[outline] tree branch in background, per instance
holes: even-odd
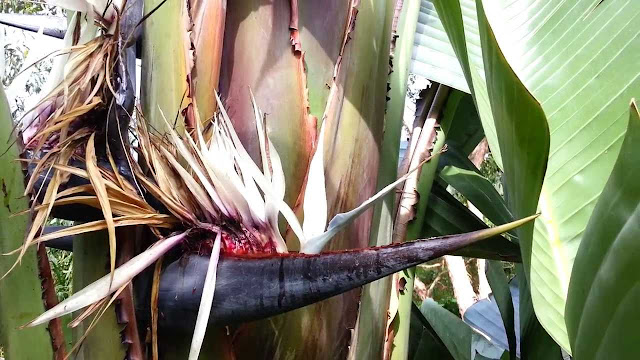
[[[491,292],[491,289],[485,273],[486,265],[486,259],[476,259],[476,267],[478,278],[478,294],[477,298],[480,299],[487,298]],[[474,165],[479,169],[480,169],[489,151],[488,143],[486,136],[476,147],[469,156],[469,158]],[[468,207],[479,219],[484,220],[483,214],[470,202],[468,202]]]
[[[468,273],[464,259],[458,256],[445,256],[445,262],[446,262],[455,297],[457,301],[459,310],[461,315],[474,303],[479,299],[488,297],[491,290],[484,271],[486,264],[484,259],[477,259],[476,263],[476,267],[478,279],[478,294],[473,289],[471,278]],[[489,150],[487,140],[484,138],[469,155],[469,158],[479,170]],[[480,220],[484,221],[484,215],[468,200],[468,207]]]
[[[450,279],[461,317],[469,307],[475,303],[477,296],[473,289],[471,282],[471,279],[467,271],[465,262],[463,258],[459,256],[445,256],[444,259],[447,266]]]
[[[419,279],[421,278],[415,277],[414,282],[414,294],[422,301],[423,301],[427,298],[428,290],[426,284]]]

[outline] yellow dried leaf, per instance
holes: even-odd
[[[97,159],[95,153],[95,134],[92,134],[86,146],[86,165],[89,178],[100,204],[106,222],[109,240],[110,254],[110,271],[112,276],[115,269],[116,255],[116,243],[115,226],[113,220],[112,212],[106,188],[97,165]]]

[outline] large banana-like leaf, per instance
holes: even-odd
[[[487,3],[487,12],[501,48],[517,75],[540,102],[548,115],[551,134],[551,146],[549,158],[549,170],[546,175],[540,201],[541,218],[536,221],[533,250],[532,296],[541,321],[554,338],[568,350],[568,344],[563,315],[567,289],[573,261],[586,223],[606,179],[601,174],[610,171],[619,147],[624,128],[626,102],[633,96],[640,94],[640,83],[638,79],[637,56],[640,43],[636,24],[640,6],[638,2],[626,2],[581,0],[576,2],[523,0],[513,1],[500,0]],[[460,0],[461,10],[457,10],[458,1],[435,1],[445,26],[456,11],[465,13],[464,34],[459,28],[447,31],[462,62],[467,58],[460,52],[462,35],[467,35],[467,43],[473,40],[475,31],[467,19],[470,0]],[[480,89],[474,88],[481,117],[484,109],[479,101]],[[486,133],[491,135],[491,124],[483,120]],[[491,149],[495,152],[488,135]]]
[[[476,5],[474,0],[432,0],[435,6],[455,52],[462,67],[464,76],[468,83],[476,105],[488,142],[496,163],[502,168],[502,150],[499,145],[485,78],[483,59],[478,30],[478,20],[476,12]]]
[[[638,237],[640,233],[640,183],[638,179],[640,175],[640,157],[638,157],[638,146],[640,142],[640,115],[635,103],[632,103],[628,128],[616,164],[590,219],[576,257],[569,287],[566,311],[566,321],[572,350],[576,359],[629,359],[637,357],[640,337],[638,331],[640,289],[637,285],[640,248]]]
[[[549,144],[549,134],[545,116],[540,105],[524,86],[511,68],[497,44],[493,33],[481,11],[476,15],[469,9],[477,7],[470,0],[450,1],[435,0],[435,4],[445,28],[462,64],[465,74],[474,73],[474,68],[482,66],[482,83],[484,87],[476,86],[476,82],[470,81],[485,131],[491,148],[491,128],[495,130],[500,144],[499,148],[506,152],[501,156],[506,178],[506,186],[509,191],[509,206],[514,218],[530,212],[535,212],[539,191],[545,171]],[[531,227],[524,227],[518,232],[524,261],[528,268],[530,252]],[[476,30],[479,30],[483,60],[478,59],[469,48],[475,49],[469,44]],[[482,89],[486,89],[488,109],[484,109],[482,103],[479,99]],[[488,125],[482,115],[487,111],[491,114],[491,121]],[[491,149],[496,157],[495,147]],[[479,25],[472,26],[479,20]],[[472,79],[469,74],[466,79]]]
[[[520,81],[509,65],[497,43],[492,29],[485,16],[481,0],[477,0],[478,20],[484,60],[487,89],[500,145],[505,173],[505,186],[507,190],[507,203],[512,213],[516,218],[536,211],[538,199],[547,164],[549,145],[549,131],[545,115],[540,105]],[[546,357],[547,351],[555,351],[553,343],[545,332],[541,329],[535,316],[528,311],[529,307],[521,305],[521,353],[523,358],[532,359],[550,359]],[[532,257],[531,253],[533,230],[533,225],[520,228],[517,232],[525,272],[531,267]],[[539,350],[540,346],[545,347],[544,351]]]
[[[415,30],[415,43],[413,51],[411,69],[412,72],[447,86],[469,93],[469,87],[465,79],[462,68],[457,60],[455,52],[451,45],[432,1],[421,1],[420,12],[418,19],[418,23]]]
[[[45,327],[28,329],[23,331],[16,329],[25,323],[27,319],[36,316],[43,311],[41,288],[38,278],[38,273],[35,250],[28,250],[22,260],[22,265],[15,268],[10,276],[0,281],[0,347],[6,359],[51,359],[53,354],[49,335]],[[19,163],[14,160],[20,156],[17,145],[12,145],[4,155],[0,156],[0,187],[2,202],[0,206],[0,253],[6,253],[21,246],[27,227],[28,219],[26,215],[10,218],[11,214],[28,209],[28,200],[22,196],[24,192],[23,174]],[[14,139],[10,136],[13,124],[10,113],[9,105],[4,94],[4,90],[0,87],[0,137],[4,152],[6,148]],[[3,275],[8,271],[13,261],[5,256],[0,259],[0,271]]]
[[[565,302],[574,260],[587,223],[616,159],[625,129],[629,99],[640,96],[640,26],[640,1],[598,1],[588,0],[572,1],[498,0],[486,1],[487,15],[506,58],[518,76],[541,104],[547,116],[551,135],[548,167],[540,197],[539,209],[542,214],[536,221],[532,250],[530,279],[532,296],[536,313],[544,327],[565,349],[569,351],[564,319]]]

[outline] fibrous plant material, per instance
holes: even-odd
[[[262,115],[254,101],[257,129],[264,161],[262,170],[252,161],[239,139],[219,99],[220,113],[202,128],[198,122],[190,135],[181,136],[168,125],[169,135],[161,136],[149,133],[142,114],[138,113],[137,139],[139,143],[135,150],[140,163],[133,163],[134,185],[112,168],[100,167],[95,154],[95,133],[89,135],[85,149],[86,170],[64,164],[53,165],[59,178],[52,178],[60,185],[62,177],[78,176],[91,182],[62,190],[51,203],[39,205],[37,209],[77,203],[95,207],[111,217],[74,226],[38,237],[23,246],[22,251],[30,245],[67,235],[131,225],[147,225],[161,240],[99,280],[81,290],[30,323],[34,326],[85,307],[90,306],[72,325],[98,310],[98,317],[103,314],[111,294],[121,292],[134,277],[174,247],[181,245],[183,252],[204,255],[222,253],[221,262],[211,260],[212,269],[219,267],[220,277],[226,281],[238,281],[228,276],[238,270],[225,272],[225,264],[236,264],[245,270],[262,268],[266,271],[274,262],[291,263],[295,273],[318,262],[331,267],[341,263],[345,271],[364,271],[353,264],[373,250],[353,251],[319,256],[287,255],[287,248],[277,226],[278,213],[282,213],[303,245],[311,244],[318,253],[328,240],[382,195],[395,188],[397,182],[388,186],[361,206],[332,220],[327,231],[307,240],[293,212],[283,201],[284,178],[277,151],[264,132]],[[414,259],[391,255],[406,251],[402,246],[374,250],[369,276],[318,292],[293,292],[289,304],[268,308],[256,306],[245,309],[244,318],[234,309],[218,312],[217,298],[213,297],[202,303],[199,313],[206,315],[197,322],[208,324],[208,308],[213,310],[213,322],[262,318],[309,304],[367,283],[403,267],[425,261],[445,250],[450,251],[478,238],[477,233],[460,243],[452,242],[447,245],[433,241],[417,244],[429,250]],[[258,299],[264,296],[261,289],[247,288],[244,297]],[[192,354],[197,353],[202,340],[195,339]],[[309,273],[311,284],[322,274]],[[217,289],[215,280],[206,288]],[[198,338],[205,333],[198,329]],[[388,252],[386,258],[377,255]],[[222,299],[229,294],[222,291]]]
[[[37,248],[38,267],[40,275],[43,301],[46,309],[50,309],[58,304],[58,300],[55,289],[55,284],[51,272],[51,268],[45,247],[41,245]],[[61,320],[58,318],[49,322],[48,327],[55,359],[58,360],[63,360],[66,356],[66,351],[64,337],[61,325]]]
[[[358,286],[481,238],[485,233],[462,236],[450,244],[434,241],[415,243],[413,250],[402,246],[316,255],[290,254],[277,224],[281,213],[306,252],[319,253],[332,237],[377,200],[406,178],[402,178],[351,211],[339,214],[326,226],[326,219],[313,226],[314,230],[306,235],[293,212],[284,201],[285,178],[278,152],[267,135],[264,116],[251,95],[262,167],[256,165],[241,142],[220,99],[216,95],[218,108],[212,119],[191,120],[191,132],[180,135],[166,118],[167,135],[157,134],[147,126],[143,113],[136,113],[137,127],[132,131],[138,144],[132,149],[121,139],[127,166],[121,167],[110,151],[111,139],[102,143],[99,139],[113,135],[98,122],[84,121],[60,125],[61,120],[76,116],[78,121],[104,117],[97,116],[102,110],[109,124],[112,106],[98,107],[108,103],[126,109],[119,89],[128,88],[126,81],[113,84],[106,69],[100,86],[95,82],[96,93],[100,94],[92,108],[62,108],[57,117],[49,118],[34,132],[33,139],[48,139],[37,149],[36,174],[41,175],[45,169],[54,175],[41,186],[47,189],[43,198],[33,193],[37,220],[23,246],[13,253],[24,253],[29,246],[60,237],[105,229],[109,232],[111,272],[46,312],[27,325],[34,326],[66,314],[88,308],[70,324],[74,325],[96,313],[89,330],[135,276],[173,249],[180,248],[180,254],[210,256],[204,288],[208,295],[200,298],[196,329],[190,357],[197,357],[207,324],[263,318],[312,303]],[[259,306],[254,303],[266,295],[267,288],[247,287],[241,295],[252,300],[243,317],[234,309],[215,307],[229,295],[222,284],[242,285],[242,280],[236,274],[264,270],[265,281],[275,284],[299,284],[297,290],[274,297],[276,305]],[[147,249],[116,268],[114,260],[116,250],[116,227],[147,225],[159,240]],[[102,218],[36,237],[37,231],[55,206],[86,204],[101,211]],[[339,280],[357,275],[355,279],[315,292],[305,287],[321,282],[328,269],[340,265]],[[278,262],[294,275],[285,282],[273,268]],[[368,277],[358,277],[357,272],[366,270],[356,264],[369,255]],[[65,186],[71,178],[84,179],[79,185]],[[304,273],[305,267],[325,271]],[[318,166],[317,176],[325,176],[322,167]],[[108,56],[104,63],[108,70],[112,60]],[[406,255],[421,248],[420,254]],[[193,102],[193,114],[199,114]],[[305,273],[310,277],[301,283]],[[418,163],[410,172],[420,168]]]
[[[122,94],[118,94],[119,89],[127,89],[126,78],[113,70],[119,55],[119,7],[110,1],[98,10],[90,9],[90,20],[98,24],[101,34],[84,44],[72,46],[53,55],[68,54],[68,60],[63,69],[64,76],[61,82],[18,122],[24,144],[24,155],[32,170],[25,191],[25,195],[31,195],[34,200],[32,209],[34,213],[32,226],[26,237],[15,264],[19,263],[28,247],[33,244],[37,234],[49,216],[54,202],[61,197],[58,193],[59,187],[68,180],[68,174],[58,168],[66,166],[95,134],[107,132],[103,115],[112,116],[114,102],[121,106]],[[115,268],[115,240],[114,225],[109,215],[109,211],[104,211],[112,243],[111,268]],[[49,174],[53,176],[46,187],[36,187],[38,179]],[[94,174],[89,178],[97,181],[95,163],[89,160],[89,174]],[[98,191],[100,201],[109,209],[103,191]],[[90,159],[95,155],[93,141],[89,141]],[[74,21],[80,21],[78,17],[74,17]],[[38,202],[46,206],[37,206]],[[98,185],[96,189],[103,190]]]

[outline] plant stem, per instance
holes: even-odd
[[[128,360],[142,360],[145,358],[143,354],[142,347],[137,326],[132,287],[130,282],[117,298],[119,302],[116,306],[116,313],[119,324],[125,324],[121,334],[123,342],[128,345],[127,356]],[[119,252],[118,261],[118,267],[131,259],[134,254],[134,249],[137,231],[131,231],[133,229],[117,228],[117,236],[121,245],[118,248]]]
[[[422,169],[418,169],[409,177],[405,183],[398,207],[394,228],[393,241],[395,243],[417,238],[418,234],[422,227],[423,219],[417,215],[416,207],[419,199],[419,186],[424,198],[421,203],[422,212],[426,211],[426,203],[437,165],[437,157],[424,166],[429,169],[422,177]],[[393,333],[388,336],[393,340],[393,350],[390,355],[391,359],[406,359],[408,352],[409,330],[415,271],[411,268],[395,275],[394,280],[399,286],[402,282],[405,291],[400,293],[398,301],[398,312],[395,316],[393,328]],[[411,156],[410,169],[415,168],[437,148],[444,146],[444,133],[442,133],[435,146],[437,119],[446,100],[449,90],[447,86],[439,85],[432,105]],[[410,226],[412,234],[407,234]]]
[[[44,244],[39,244],[37,249],[38,267],[42,290],[42,297],[44,305],[47,310],[58,304],[58,299],[55,290],[55,284],[52,275],[49,261]],[[61,360],[65,359],[66,355],[65,341],[60,318],[49,320],[48,328],[54,353],[54,360]]]
[[[415,146],[415,148],[412,152],[409,169],[417,168],[420,163],[430,155],[436,135],[435,127],[440,111],[446,100],[449,91],[449,87],[443,85],[439,85],[433,103]],[[421,170],[420,168],[405,180],[403,191],[399,203],[394,228],[393,243],[405,241],[408,223],[415,218],[415,210],[414,208],[418,201],[417,193],[418,179],[420,178]]]

